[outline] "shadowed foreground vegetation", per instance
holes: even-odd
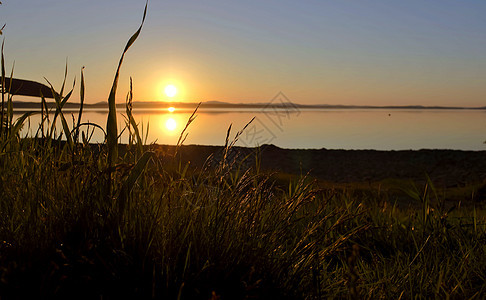
[[[110,107],[105,144],[90,144],[89,132],[98,125],[80,123],[84,98],[84,79],[81,75],[81,106],[77,120],[64,117],[62,108],[72,94],[72,90],[63,96],[64,84],[59,93],[52,88],[57,108],[49,115],[45,99],[41,98],[42,121],[34,138],[21,138],[19,132],[29,114],[13,121],[12,100],[2,65],[2,101],[0,154],[0,298],[5,299],[27,298],[98,299],[139,298],[200,299],[280,299],[361,298],[484,298],[486,294],[486,242],[484,209],[471,206],[464,208],[445,206],[430,181],[424,187],[407,191],[419,208],[397,208],[391,200],[376,193],[361,194],[330,188],[320,189],[310,178],[277,182],[278,174],[261,173],[258,162],[248,168],[228,154],[239,134],[231,142],[229,130],[225,148],[217,160],[211,159],[200,169],[184,163],[178,152],[170,156],[160,154],[155,146],[142,146],[142,135],[131,113],[131,92],[127,97],[125,130],[131,137],[129,145],[119,145],[114,100],[118,78],[118,68],[109,101]],[[141,27],[125,47],[124,54],[139,34]]]
[[[46,146],[43,140],[21,140],[14,144],[18,148],[2,154],[0,246],[1,286],[2,296],[14,298],[34,295],[68,297],[116,298],[127,295],[160,298],[164,296],[209,299],[213,291],[224,299],[279,296],[293,298],[344,297],[354,292],[362,296],[391,298],[415,296],[484,296],[485,261],[484,220],[477,217],[474,210],[465,210],[449,216],[438,207],[428,205],[429,193],[424,196],[423,210],[400,211],[380,199],[359,197],[345,192],[335,193],[331,190],[318,190],[304,180],[290,183],[287,190],[272,185],[272,176],[257,173],[255,169],[244,172],[231,165],[196,171],[177,165],[176,161],[161,161],[155,155],[135,183],[124,207],[120,208],[118,195],[133,170],[134,154],[129,151],[112,172],[111,187],[117,190],[114,197],[106,198],[106,183],[109,173],[103,165],[107,155],[90,146],[79,145],[75,154],[69,154],[58,144]],[[359,247],[359,255],[352,255],[355,244]]]
[[[171,159],[152,151],[145,167],[136,180],[131,178],[145,154],[139,155],[135,144],[120,152],[121,157],[113,168],[107,167],[105,145],[76,144],[75,149],[69,150],[68,144],[44,139],[15,139],[8,144],[1,156],[0,233],[0,294],[6,298],[27,298],[36,294],[46,298],[92,298],[115,299],[120,297],[210,299],[213,292],[223,299],[246,298],[308,298],[347,297],[392,298],[417,296],[432,297],[484,297],[486,277],[484,211],[467,208],[446,211],[430,186],[425,190],[410,192],[422,209],[399,210],[387,199],[371,195],[356,194],[351,191],[320,190],[308,179],[275,184],[277,174],[260,174],[255,166],[245,171],[223,157],[218,165],[196,170],[181,164],[177,156]]]

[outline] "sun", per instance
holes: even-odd
[[[175,96],[177,93],[177,88],[173,85],[167,85],[164,90],[165,94],[169,97],[171,98]]]
[[[175,108],[173,107],[169,107],[167,110],[172,113],[173,112],[175,111]]]

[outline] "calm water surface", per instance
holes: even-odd
[[[255,119],[242,134],[237,145],[244,146],[253,146],[271,143],[284,148],[368,149],[387,150],[433,149],[486,150],[486,112],[479,110],[395,110],[338,109],[334,110],[305,110],[289,113],[284,111],[262,112],[257,110],[251,111],[201,110],[197,113],[197,118],[188,129],[189,135],[184,144],[224,145],[228,127],[232,124],[232,137],[254,117]],[[134,112],[135,117],[145,135],[148,127],[147,143],[175,144],[191,113],[190,111],[176,111],[172,113],[162,110],[155,110],[150,112]],[[93,122],[105,127],[107,114],[103,112],[84,112],[83,121]],[[99,130],[95,130],[92,142],[101,142],[104,134]],[[40,116],[36,115],[30,119],[31,133],[36,127]],[[120,113],[118,117],[119,126],[123,126],[123,117]],[[126,142],[128,135],[122,135],[122,142]],[[26,127],[23,133],[27,133]]]

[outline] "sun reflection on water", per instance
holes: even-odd
[[[170,131],[174,131],[177,127],[177,122],[173,119],[175,118],[169,118],[165,123],[165,125],[166,129]]]
[[[155,129],[149,135],[153,137],[154,141],[156,139],[159,143],[168,144],[175,144],[185,123],[186,114],[172,113],[167,112],[167,113],[155,115],[152,115],[152,123],[159,125],[153,128]]]

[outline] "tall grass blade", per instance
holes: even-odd
[[[128,120],[128,126],[130,137],[131,139],[131,129],[132,127],[137,141],[137,147],[138,155],[142,155],[143,151],[143,144],[138,127],[133,116],[132,111],[133,90],[132,89],[133,85],[132,84],[132,79],[130,76],[130,85],[129,92],[127,96],[126,108],[126,112]]]
[[[49,87],[43,84],[34,81],[15,78],[4,77],[6,82],[11,82],[11,87],[9,93],[13,95],[18,95],[36,97],[40,97],[41,93],[47,98],[54,98],[52,95]]]
[[[145,7],[141,24],[139,28],[132,36],[129,40],[123,52],[119,62],[113,83],[108,100],[109,108],[107,123],[107,139],[108,163],[110,167],[114,165],[118,156],[118,152],[117,135],[118,137],[117,129],[116,106],[115,99],[119,76],[120,69],[126,52],[135,41],[138,37],[140,33],[145,20],[147,9],[148,2],[147,0]]]
[[[148,139],[148,135],[150,126],[150,122],[148,120],[145,134],[144,144],[146,144]]]
[[[185,132],[192,122],[196,119],[197,115],[195,115],[197,111],[201,104],[201,102],[200,102],[195,109],[191,115],[186,123],[186,124],[180,135],[177,143],[176,146],[175,154],[173,155],[177,154],[178,150],[182,145],[186,139],[188,135],[187,133],[184,137],[184,134]]]
[[[5,92],[6,94],[5,87],[5,70],[4,51],[4,40],[2,41],[1,54],[1,88],[2,98],[1,109],[0,116],[1,114],[0,127],[0,133],[3,137],[4,118],[5,102]]]
[[[65,134],[68,146],[71,148],[69,149],[74,149],[74,142],[72,137],[71,130],[70,130],[66,120],[62,111],[62,109],[64,105],[68,100],[72,94],[74,87],[75,83],[73,83],[73,89],[63,98],[62,99],[60,94],[56,93],[53,87],[49,81],[53,95],[55,95],[56,107],[56,112],[54,120],[52,125],[54,128],[55,124],[55,120],[56,116],[60,116],[64,134]]]
[[[42,91],[41,93],[41,110],[42,116],[41,114],[42,119],[41,122],[42,138],[45,138],[44,125],[44,124],[47,119],[47,129],[49,125],[49,111],[45,97],[44,98]],[[50,144],[50,141],[49,142]]]
[[[76,129],[75,137],[74,139],[77,144],[79,141],[79,130],[81,122],[83,109],[85,96],[85,91],[84,72],[84,66],[81,70],[81,75],[80,94],[80,107],[78,115],[78,119]]]
[[[89,122],[84,122],[82,123],[81,123],[75,128],[71,131],[71,134],[73,134],[80,128],[84,126],[87,126],[89,132],[89,126],[92,126],[94,131],[95,127],[96,128],[101,130],[106,137],[106,132],[103,127],[95,123]]]
[[[26,113],[25,113],[20,117],[17,119],[12,128],[11,135],[12,136],[17,136],[22,128],[24,123],[27,118],[34,114],[34,112],[28,112]]]
[[[19,135],[20,131],[22,128],[26,119],[35,113],[33,112],[26,112],[28,113],[24,113],[21,117],[19,117],[11,128],[9,128],[9,135],[5,139],[1,140],[1,150],[4,151],[8,145],[14,141]]]
[[[68,73],[68,61],[66,58],[65,70],[64,77],[60,92],[61,97],[62,97],[64,90],[67,77]]]
[[[131,128],[130,116],[132,112],[133,107],[132,106],[132,101],[133,97],[132,90],[132,77],[130,77],[130,88],[126,98],[126,106],[125,106],[127,118],[126,126],[128,127],[129,136],[129,140],[128,142],[129,146],[131,146],[133,141],[132,140],[133,136]]]
[[[7,91],[8,95],[7,100],[7,119],[6,123],[7,129],[7,134],[10,134],[10,130],[12,126],[13,120],[13,104],[12,99],[13,95],[12,93],[13,81],[12,77],[13,78],[14,67],[13,65],[11,72],[10,78],[9,79],[9,83]]]

